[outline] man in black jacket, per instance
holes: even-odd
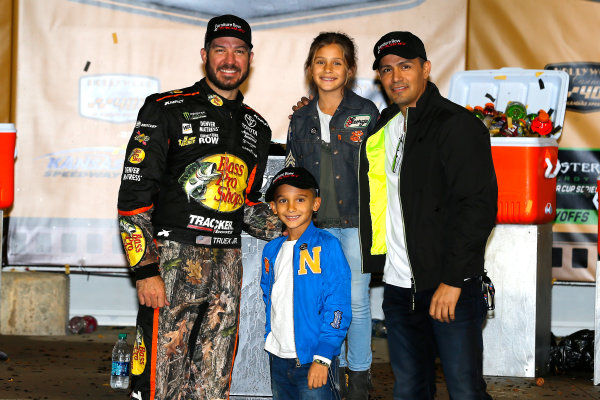
[[[494,225],[497,211],[497,185],[491,154],[489,134],[483,125],[465,109],[442,97],[434,84],[428,81],[431,66],[421,39],[408,32],[392,32],[383,36],[374,47],[375,61],[372,68],[378,71],[382,85],[393,104],[384,111],[374,132],[361,146],[359,170],[360,210],[360,229],[364,271],[383,272],[385,284],[383,308],[385,314],[391,363],[395,376],[394,399],[433,399],[435,392],[434,357],[440,356],[450,396],[455,399],[490,399],[482,375],[482,326],[486,312],[482,288],[485,245]]]
[[[281,235],[277,220],[259,199],[271,135],[270,127],[258,113],[244,103],[239,88],[248,75],[253,55],[250,25],[240,17],[224,15],[209,20],[201,54],[207,77],[187,88],[149,96],[139,113],[138,121],[128,145],[118,202],[119,224],[128,261],[135,275],[137,292],[140,303],[132,361],[132,399],[226,399],[228,392],[237,340],[242,274],[241,232],[243,224],[255,235],[262,231],[265,240]]]

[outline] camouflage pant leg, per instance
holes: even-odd
[[[242,282],[242,249],[212,249],[213,255],[213,276],[208,297],[208,308],[201,324],[191,367],[194,385],[193,390],[194,396],[189,397],[198,400],[215,400],[226,399],[228,395],[238,336],[239,311]]]
[[[241,267],[241,249],[210,249],[168,241],[160,241],[161,276],[165,282],[167,297],[170,305],[157,310],[141,306],[138,315],[138,338],[143,338],[146,347],[145,352],[134,349],[134,367],[131,371],[141,373],[132,377],[133,398],[140,393],[143,400],[198,399],[206,400],[225,398],[229,387],[229,381],[237,335],[237,325],[242,272]],[[137,368],[135,360],[142,352],[149,361],[145,369]]]

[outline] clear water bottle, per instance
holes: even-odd
[[[118,335],[118,340],[113,348],[112,355],[112,364],[110,384],[111,388],[125,390],[128,388],[129,384],[130,360],[131,356],[129,347],[126,341],[127,334],[122,333]]]

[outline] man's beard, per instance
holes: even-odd
[[[209,81],[214,85],[221,90],[229,91],[236,89],[245,81],[249,74],[249,62],[246,71],[238,80],[234,81],[227,80],[227,81],[220,80],[217,78],[216,71],[214,71],[211,65],[209,56],[207,57],[205,65],[206,76]],[[230,64],[225,64],[219,68],[229,69],[233,70],[240,71],[240,68],[234,65]]]

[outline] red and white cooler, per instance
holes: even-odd
[[[542,224],[553,221],[556,215],[556,177],[560,168],[557,140],[563,129],[551,136],[538,138],[522,137],[491,137],[492,155],[498,183],[498,205],[497,224]],[[459,72],[453,75],[450,86],[449,99],[463,106],[483,106],[487,103],[493,102],[497,111],[505,111],[508,102],[515,101],[523,103],[527,107],[528,113],[536,113],[541,109],[547,111],[552,110],[551,117],[554,126],[563,126],[565,113],[569,79],[568,74],[562,71],[546,70],[529,70],[517,68],[503,68],[498,70],[479,70]]]
[[[14,160],[16,136],[16,131],[13,124],[0,124],[0,210],[8,208],[12,205],[14,198]]]

